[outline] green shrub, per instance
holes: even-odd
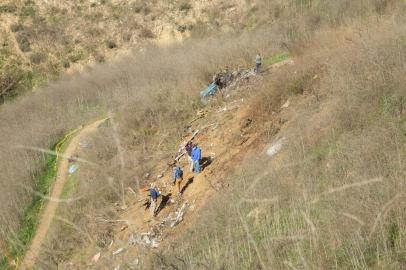
[[[31,45],[28,36],[24,33],[18,33],[16,36],[16,40],[21,51],[23,52],[27,52],[31,50]]]
[[[24,26],[22,24],[16,23],[18,24],[13,24],[10,26],[10,30],[15,33],[24,30]]]
[[[46,61],[47,57],[47,56],[48,55],[43,52],[33,52],[30,56],[30,62],[34,64],[39,64]]]
[[[69,60],[65,59],[62,63],[63,67],[66,69],[70,67],[70,63]]]
[[[68,56],[69,60],[73,63],[75,63],[83,59],[83,52],[81,51],[75,51],[73,52]]]
[[[17,6],[14,4],[2,4],[4,5],[0,5],[0,13],[15,13],[17,10]]]
[[[35,8],[33,7],[35,6],[29,5],[24,5],[22,9],[21,10],[21,16],[26,17],[30,17],[34,18],[35,17],[37,12]]]

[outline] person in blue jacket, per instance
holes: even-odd
[[[173,168],[173,176],[172,174],[173,182],[172,180],[173,185],[176,185],[177,189],[178,195],[181,195],[181,190],[180,185],[181,187],[181,183],[183,180],[183,171],[180,167],[175,165]]]
[[[200,173],[201,171],[200,165],[201,155],[201,149],[197,146],[199,145],[195,144],[192,149],[191,156],[193,163],[193,172],[196,173]]]
[[[149,208],[151,215],[152,218],[155,217],[157,208],[157,201],[159,196],[159,192],[158,191],[153,183],[151,183],[149,187],[142,189],[142,191],[148,192],[150,197],[150,204]]]

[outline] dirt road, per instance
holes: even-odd
[[[21,264],[21,269],[32,269],[34,266],[42,245],[52,221],[59,203],[57,199],[59,199],[63,190],[64,185],[67,179],[68,174],[69,162],[65,157],[60,162],[58,168],[55,182],[52,189],[50,196],[53,199],[48,201],[45,209],[42,214],[36,233],[28,250]],[[72,138],[63,154],[66,158],[72,156],[78,151],[79,142],[90,134],[96,131],[99,125],[105,121],[105,119],[99,120],[91,124],[84,127]]]

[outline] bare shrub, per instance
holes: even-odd
[[[155,37],[155,35],[151,30],[147,28],[143,28],[140,33],[140,37],[143,38],[145,38],[150,39]]]

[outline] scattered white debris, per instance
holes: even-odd
[[[290,103],[290,102],[288,99],[281,107],[281,109],[284,109],[289,107]]]
[[[281,149],[285,140],[285,137],[283,137],[277,140],[267,149],[266,154],[271,157],[278,153]]]
[[[160,175],[157,175],[158,180],[159,179],[163,177],[163,174],[158,174]]]
[[[179,210],[175,212],[175,217],[172,218],[172,222],[171,222],[170,226],[173,227],[180,223],[182,220],[183,222],[184,213],[185,215],[188,205],[188,204],[186,201]]]
[[[101,253],[100,252],[96,254],[92,257],[92,262],[94,263],[98,263],[96,262],[100,259]]]
[[[69,168],[68,170],[69,174],[72,174],[76,172],[78,168],[78,165],[76,164],[72,164]]]
[[[131,245],[140,245],[151,248],[156,248],[159,246],[158,239],[156,239],[154,234],[150,232],[146,233],[142,233],[138,235],[131,235],[128,241],[128,244]]]
[[[125,252],[125,248],[121,247],[123,248],[120,248],[113,252],[113,255],[117,255],[123,252],[124,250]]]
[[[115,267],[114,270],[120,270],[120,265],[119,265]]]

